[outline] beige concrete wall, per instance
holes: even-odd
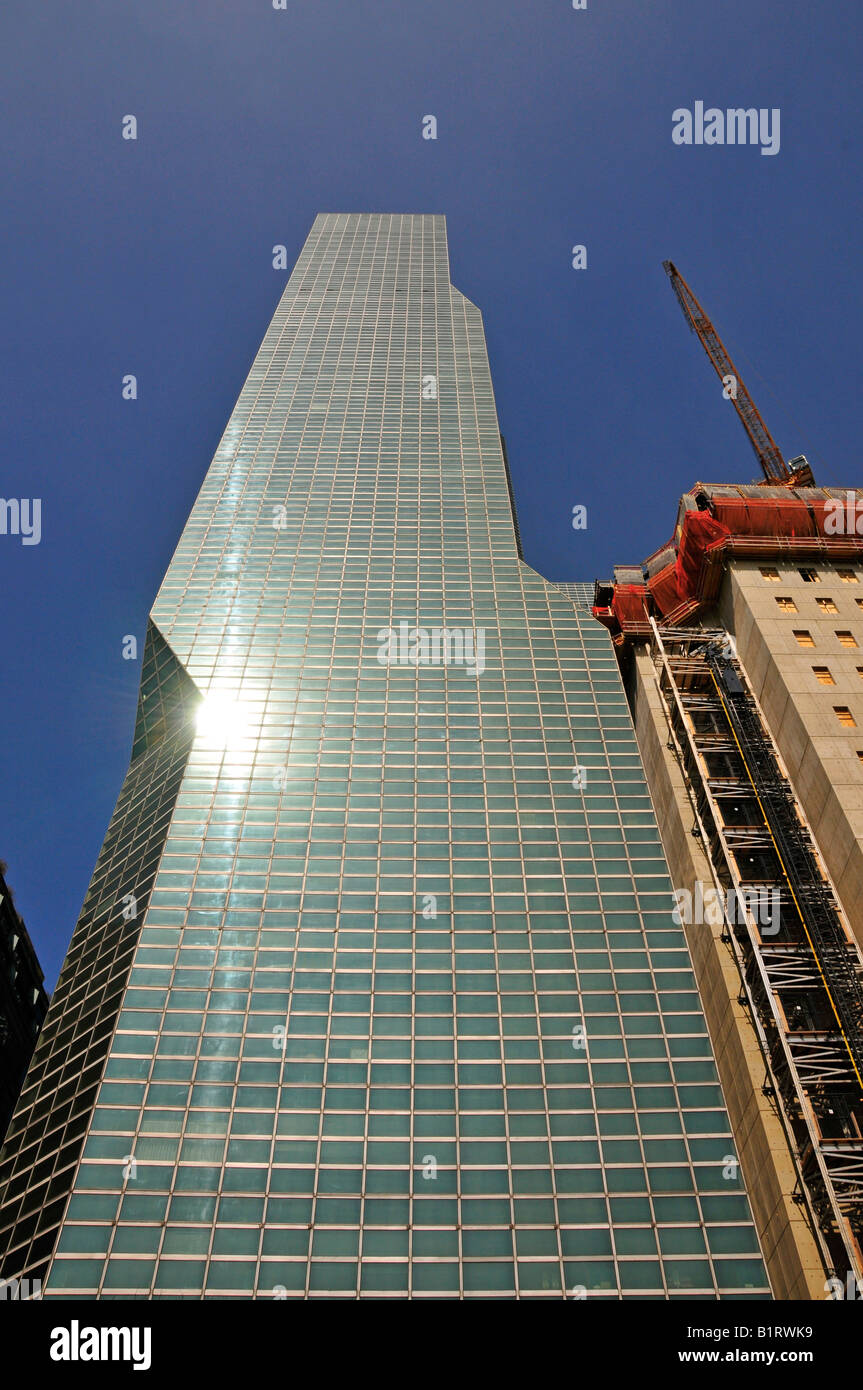
[[[721,941],[721,927],[695,924],[685,927],[735,1139],[773,1290],[778,1299],[824,1299],[826,1274],[802,1208],[791,1200],[796,1176],[782,1126],[768,1097],[762,1092],[766,1070],[750,1015],[738,1002],[740,976],[728,946]],[[694,892],[695,881],[711,882],[709,864],[701,842],[690,833],[695,821],[680,767],[667,745],[669,736],[650,656],[645,646],[635,647],[629,690],[638,741],[674,886]]]
[[[863,591],[863,566],[833,565],[814,560],[809,567],[819,575],[820,583],[804,582],[799,563],[734,561],[727,571],[718,607],[719,619],[736,638],[738,653],[786,766],[854,933],[863,945],[863,763],[857,753],[863,750],[863,665]],[[854,729],[841,726],[833,707],[847,706],[856,722]],[[813,666],[827,667],[836,684],[821,685],[813,672]],[[848,650],[837,639],[836,631],[850,631],[859,645]],[[815,647],[800,647],[794,630],[811,633]],[[785,612],[776,601],[779,597],[793,600],[797,612]],[[816,600],[831,599],[838,612],[825,613]],[[764,578],[763,570],[778,570],[779,580]],[[856,583],[842,581],[840,570],[855,575]]]

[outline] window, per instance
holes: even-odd
[[[856,669],[859,677],[863,680],[863,666],[858,666]]]
[[[846,727],[856,727],[856,723],[848,707],[834,707],[834,711],[840,724]]]
[[[836,637],[842,646],[848,648],[856,648],[858,644],[853,634],[849,631],[836,631]]]
[[[863,763],[863,750],[857,750],[857,755],[859,760]]]
[[[842,583],[855,584],[859,582],[858,577],[854,570],[846,569],[838,569],[836,572]]]
[[[794,630],[794,636],[798,644],[802,647],[814,648],[815,642],[810,632],[805,630]]]
[[[763,579],[770,582],[779,582],[779,578],[780,578],[778,569],[771,567],[762,567],[760,572]]]
[[[863,599],[859,598],[855,600],[856,603],[859,608],[863,609]]]
[[[821,666],[814,666],[812,669],[818,681],[823,685],[835,685],[835,681],[827,667]]]
[[[809,568],[801,568],[799,571],[801,578],[804,582],[813,583],[821,582],[820,574],[816,570]]]
[[[782,612],[798,612],[797,607],[792,598],[784,596],[785,597],[777,597],[776,602]]]
[[[833,600],[828,598],[820,598],[816,600],[819,607],[823,612],[830,613],[837,613],[838,610]]]

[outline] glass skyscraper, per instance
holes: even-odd
[[[583,605],[580,587],[551,585],[522,561],[479,310],[451,285],[443,217],[372,215],[318,216],[236,404],[158,595],[148,628],[132,760],[0,1161],[2,1274],[42,1278],[45,1297],[210,1298],[770,1298],[682,928],[674,922],[667,870],[610,638]]]

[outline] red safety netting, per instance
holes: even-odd
[[[612,605],[612,610],[620,625],[624,630],[635,625],[639,627],[649,627],[647,612],[647,591],[644,585],[616,585]]]
[[[695,511],[685,514],[676,563],[679,590],[682,598],[701,598],[703,594],[708,553],[724,545],[731,533],[729,527],[713,517],[707,511]],[[721,574],[721,568],[717,565],[716,570]]]
[[[742,535],[772,537],[810,537],[818,534],[810,507],[806,502],[792,498],[784,499],[766,498],[762,499],[713,497],[713,509],[716,519],[726,526],[730,532]]]
[[[603,620],[613,631],[618,624],[623,634],[642,636],[648,628],[648,614],[653,611],[660,620],[680,621],[719,595],[727,554],[763,557],[776,554],[806,558],[822,553],[842,557],[863,555],[863,489],[857,504],[857,494],[849,494],[850,501],[820,498],[806,501],[796,497],[757,497],[710,495],[711,510],[688,510],[682,514],[676,558],[648,580],[647,585],[619,584],[615,588],[610,610]],[[651,559],[662,557],[662,547]]]
[[[863,492],[850,491],[842,498],[818,501],[812,505],[817,517],[819,533],[829,539],[841,537],[863,537]]]
[[[683,597],[680,590],[676,562],[673,561],[648,581],[648,589],[660,615],[663,615],[678,605]]]

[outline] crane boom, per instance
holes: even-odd
[[[717,331],[688,284],[671,261],[664,261],[663,265],[690,327],[698,336],[718,375],[726,387],[757,456],[767,484],[812,485],[812,476],[808,464],[795,470],[788,466],[732,361]]]

